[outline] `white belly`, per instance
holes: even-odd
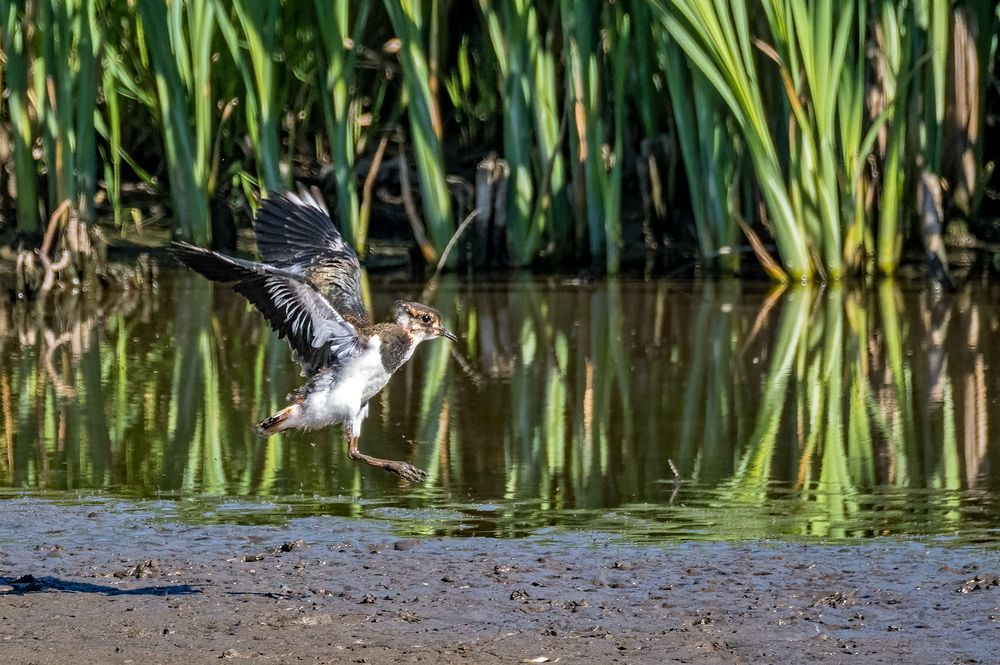
[[[389,376],[382,367],[381,355],[377,345],[372,346],[361,355],[351,359],[327,386],[320,386],[307,397],[303,404],[302,421],[301,427],[312,428],[322,427],[339,422],[359,420],[363,418],[362,409],[369,399],[387,383]]]

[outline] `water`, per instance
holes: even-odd
[[[196,522],[279,523],[293,516],[328,514],[385,519],[403,534],[516,536],[562,532],[609,533],[633,541],[927,537],[944,542],[991,543],[1000,535],[1000,381],[994,368],[1000,355],[1000,288],[972,283],[953,296],[887,282],[867,291],[845,288],[772,290],[771,285],[735,282],[623,282],[588,284],[558,278],[490,283],[443,282],[433,294],[421,294],[421,284],[373,281],[366,291],[380,317],[397,297],[426,298],[462,338],[461,343],[427,342],[373,403],[360,441],[363,452],[416,464],[430,473],[425,485],[407,486],[389,474],[351,463],[338,428],[257,440],[252,424],[277,409],[301,379],[287,349],[238,295],[191,274],[163,268],[157,290],[109,296],[100,304],[62,300],[41,314],[23,302],[0,310],[0,496],[36,496],[68,502],[120,499],[162,518]]]

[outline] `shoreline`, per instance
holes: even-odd
[[[121,500],[74,507],[36,499],[5,499],[0,508],[0,662],[192,663],[229,659],[274,662],[510,663],[515,662],[729,663],[828,662],[986,663],[993,657],[1000,632],[1000,551],[969,546],[939,546],[925,542],[876,540],[859,544],[814,544],[761,542],[634,545],[608,541],[599,534],[573,533],[519,539],[457,538],[402,539],[378,520],[329,517],[295,518],[283,526],[193,525],[131,510]]]

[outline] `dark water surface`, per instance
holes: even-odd
[[[772,290],[770,285],[739,282],[623,282],[591,284],[559,279],[482,283],[444,282],[427,297],[463,341],[426,343],[373,403],[360,440],[364,452],[414,463],[430,473],[424,486],[407,486],[391,475],[351,463],[338,428],[258,440],[252,424],[284,405],[283,397],[301,381],[287,349],[237,294],[192,275],[164,268],[157,290],[114,296],[98,306],[62,300],[39,315],[30,304],[2,305],[0,315],[0,496],[34,496],[84,502],[95,496],[140,499],[151,514],[200,522],[276,523],[293,516],[328,514],[385,519],[405,534],[525,535],[567,530],[611,532],[629,540],[861,538],[883,536],[933,536],[946,543],[994,543],[1000,534],[1000,287],[973,283],[950,295],[888,282],[866,291],[846,288]],[[398,297],[420,299],[422,285],[371,281],[370,302],[380,318]]]

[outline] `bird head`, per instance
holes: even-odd
[[[419,303],[402,301],[397,301],[394,305],[393,314],[395,323],[406,329],[412,337],[418,341],[433,339],[437,337],[444,337],[453,341],[458,341],[457,336],[441,324],[441,315],[437,310]]]

